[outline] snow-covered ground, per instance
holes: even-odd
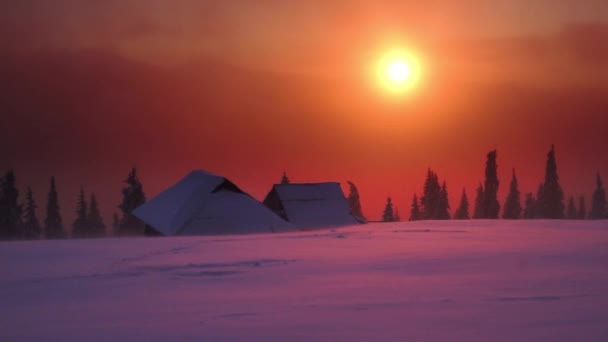
[[[452,221],[361,225],[333,230],[262,235],[15,242],[0,243],[0,340],[83,341],[257,340],[262,341],[325,340],[474,341],[608,341],[608,221],[585,222],[569,221]]]

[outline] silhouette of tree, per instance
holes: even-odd
[[[352,181],[346,181],[349,185],[350,189],[349,190],[349,194],[347,200],[350,210],[351,214],[359,218],[364,219],[366,219],[365,218],[362,212],[362,208],[360,203],[360,199],[358,190],[354,183],[350,182]]]
[[[475,205],[474,210],[473,218],[476,219],[480,219],[484,218],[485,213],[484,200],[484,190],[482,184],[480,183],[476,191]]]
[[[20,234],[22,211],[22,207],[18,203],[19,190],[16,187],[16,179],[13,171],[9,170],[0,180],[0,239],[14,239],[18,238]]]
[[[42,229],[36,214],[37,205],[35,203],[32,191],[28,186],[26,194],[26,202],[24,210],[24,221],[22,227],[22,232],[23,238],[28,239],[40,239]]]
[[[89,209],[87,216],[88,232],[88,237],[102,237],[106,235],[105,228],[106,228],[98,208],[98,205],[95,194],[93,193],[90,198],[90,202]]]
[[[499,186],[499,182],[497,174],[497,150],[488,152],[485,173],[485,182],[483,192],[483,218],[490,219],[498,219],[499,217],[500,205],[498,201],[497,196]]]
[[[392,201],[390,197],[389,198],[388,196],[387,201],[383,214],[382,219],[383,217],[383,222],[391,222],[395,221],[394,214],[393,206]]]
[[[146,199],[143,191],[143,187],[137,176],[136,168],[132,168],[126,180],[124,181],[127,185],[122,191],[123,199],[120,205],[118,206],[122,212],[122,216],[119,228],[119,235],[143,235],[145,230],[145,224],[136,217],[131,214],[133,210],[145,203]]]
[[[439,218],[440,214],[441,188],[438,178],[437,174],[435,173],[429,168],[427,172],[427,177],[425,181],[423,192],[423,196],[421,197],[422,213],[422,218],[425,220],[430,220]]]
[[[512,178],[510,186],[510,191],[505,202],[504,210],[503,215],[503,219],[520,219],[522,210],[520,197],[520,193],[518,187],[518,181],[514,170],[513,168]]]
[[[448,194],[446,182],[444,181],[440,190],[438,208],[438,214],[436,218],[442,220],[449,220],[451,217],[449,211],[450,207]]]
[[[59,203],[57,190],[56,189],[55,178],[51,176],[50,185],[50,190],[48,196],[46,215],[45,222],[45,231],[47,239],[61,239],[65,238],[65,233],[63,227]]]
[[[533,193],[527,193],[525,201],[525,206],[523,214],[524,219],[535,219],[536,217],[536,200],[534,197]]]
[[[465,189],[463,189],[461,197],[459,206],[455,213],[454,214],[454,219],[462,220],[466,220],[470,219],[469,210],[469,201]]]
[[[559,183],[559,178],[557,172],[557,165],[555,157],[555,150],[553,144],[547,156],[545,179],[537,197],[537,208],[539,213],[542,218],[553,219],[559,219],[564,218],[564,197],[562,189]]]
[[[395,206],[394,215],[394,222],[400,222],[401,220],[398,208],[396,207]]]
[[[596,177],[596,182],[597,186],[593,194],[591,211],[590,215],[590,219],[594,219],[594,220],[606,218],[606,196],[602,181],[600,177],[599,172]]]
[[[89,226],[87,218],[88,209],[83,188],[81,187],[77,201],[76,206],[76,218],[72,226],[72,238],[85,238],[89,237]]]
[[[586,219],[587,218],[586,205],[584,196],[580,196],[579,199],[579,206],[577,215],[577,219],[582,220]]]
[[[282,178],[280,184],[290,184],[290,181],[286,173],[287,172],[283,172]]]
[[[422,218],[418,202],[418,199],[416,194],[414,194],[411,206],[410,212],[409,221],[417,221],[422,219]]]
[[[571,196],[569,199],[568,203],[567,210],[566,218],[572,220],[577,219],[578,215],[575,205],[575,201],[574,196]]]

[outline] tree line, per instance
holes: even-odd
[[[146,201],[142,183],[137,176],[136,168],[132,168],[124,182],[126,186],[122,188],[122,201],[118,206],[121,216],[114,212],[111,230],[107,229],[99,210],[97,198],[93,192],[87,197],[83,187],[79,191],[74,208],[76,217],[71,226],[71,234],[66,230],[60,211],[59,197],[56,185],[55,177],[51,177],[47,200],[45,217],[42,223],[38,219],[38,205],[34,199],[34,195],[30,187],[26,188],[24,204],[19,202],[19,190],[17,189],[15,173],[10,169],[0,180],[0,240],[7,240],[25,239],[29,240],[38,239],[93,238],[105,237],[109,235],[120,236],[126,236],[143,235],[146,229],[145,224],[130,213]]]
[[[504,202],[502,213],[502,219],[608,219],[608,212],[605,192],[599,172],[596,177],[596,187],[593,193],[591,208],[588,212],[583,195],[578,198],[578,208],[574,196],[570,196],[566,206],[563,189],[560,185],[555,154],[555,147],[552,145],[547,157],[544,180],[539,184],[536,194],[531,192],[526,194],[523,206],[515,169],[512,170],[511,180],[508,194]],[[452,218],[449,212],[448,192],[446,182],[440,182],[438,176],[432,169],[428,169],[421,196],[414,194],[410,208],[409,221],[427,220],[472,219],[496,219],[500,217],[501,206],[497,196],[500,182],[497,173],[497,150],[487,153],[485,169],[485,180],[477,186],[474,206],[471,214],[469,200],[465,189],[463,189],[459,204]],[[381,219],[386,222],[401,221],[396,215],[392,199],[388,197]]]

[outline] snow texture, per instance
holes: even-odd
[[[307,340],[370,341],[608,341],[608,221],[491,221],[432,221],[359,225],[333,230],[252,235],[6,242],[0,243],[0,341],[6,341],[282,341]]]
[[[287,220],[299,228],[308,229],[312,228],[351,225],[356,224],[360,222],[351,214],[346,200],[339,183],[331,182],[325,182],[327,183],[281,184],[274,185],[273,190],[278,197],[282,205]]]
[[[199,170],[190,173],[180,181],[134,211],[134,215],[164,235],[201,235],[224,234],[240,234],[266,232],[281,232],[295,229],[292,225],[279,217],[267,208],[223,177],[218,176],[208,172]]]

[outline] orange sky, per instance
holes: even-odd
[[[64,214],[70,219],[79,185],[99,194],[107,217],[120,200],[119,183],[132,165],[138,165],[148,196],[153,196],[193,168],[203,168],[226,176],[260,199],[286,169],[293,181],[352,180],[360,187],[366,216],[379,218],[387,194],[392,196],[405,217],[414,191],[420,192],[427,166],[433,168],[448,182],[453,210],[463,186],[472,198],[475,185],[482,180],[485,154],[490,149],[498,148],[501,199],[505,197],[511,168],[517,168],[522,192],[534,191],[543,176],[545,157],[551,143],[556,144],[559,169],[566,195],[590,194],[597,170],[608,180],[608,82],[608,4],[604,1],[398,1],[136,1],[37,1],[0,3],[0,65],[4,81],[0,88],[0,114],[4,123],[0,137],[0,169],[15,168],[20,185],[33,184],[40,207],[44,207],[48,176],[57,175]],[[422,61],[425,70],[418,88],[400,99],[379,92],[368,71],[381,55],[396,47],[412,49]]]

